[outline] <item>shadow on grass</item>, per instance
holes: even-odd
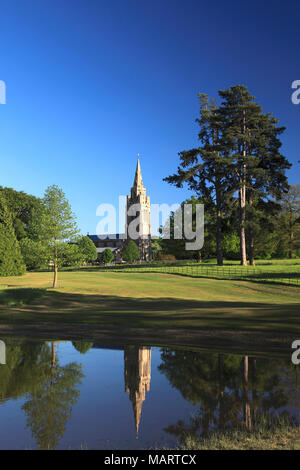
[[[25,304],[29,304],[33,301],[42,297],[47,293],[46,289],[36,288],[11,288],[0,291],[0,305],[11,306],[21,306]]]
[[[22,289],[6,289],[0,294],[0,323],[54,323],[58,325],[62,323],[74,323],[94,327],[103,325],[108,326],[138,328],[218,329],[236,331],[255,331],[300,334],[300,304],[272,304],[261,302],[215,301],[206,301],[172,298],[139,298],[59,292],[53,290],[21,288]]]

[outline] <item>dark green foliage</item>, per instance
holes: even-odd
[[[97,250],[94,244],[91,239],[87,236],[83,236],[78,240],[77,244],[82,255],[84,261],[87,262],[91,262],[97,260],[98,257]]]
[[[181,204],[181,209],[182,239],[178,239],[174,237],[175,230],[179,228],[175,226],[176,214],[172,213],[165,225],[161,230],[163,236],[160,243],[163,253],[173,255],[177,260],[192,259],[200,261],[204,258],[215,257],[216,249],[216,236],[215,225],[213,217],[208,213],[205,214],[204,236],[205,240],[204,245],[200,251],[192,250],[186,250],[185,245],[189,240],[184,237],[185,230],[183,213],[184,209],[183,208],[185,204],[189,204],[191,207],[192,221],[192,230],[196,231],[196,219],[195,221],[196,208],[198,204],[203,204],[203,199],[196,199],[193,195],[192,198],[185,201]]]
[[[240,257],[240,242],[239,237],[237,233],[231,232],[233,233],[227,233],[224,235],[223,242],[223,250],[225,258],[233,260],[238,260]]]
[[[39,269],[48,265],[49,259],[49,254],[47,249],[42,242],[33,240],[27,237],[21,239],[19,243],[20,245],[22,255],[25,263],[28,270],[32,270]]]
[[[137,244],[132,240],[130,240],[125,246],[122,251],[122,258],[124,261],[131,262],[138,260],[140,257],[139,250]]]
[[[223,101],[219,108],[220,120],[222,127],[221,145],[231,159],[231,175],[233,179],[233,187],[238,192],[239,204],[239,224],[241,259],[241,264],[247,264],[247,244],[250,264],[254,264],[255,240],[260,223],[259,219],[261,215],[262,204],[266,204],[272,199],[281,197],[288,189],[287,177],[284,172],[292,166],[280,152],[281,143],[279,137],[286,128],[277,126],[278,122],[271,114],[264,114],[262,109],[255,101],[245,86],[237,85],[223,91],[219,90],[219,94]]]
[[[16,238],[10,215],[7,206],[6,201],[2,192],[0,192],[0,276],[8,276],[21,275],[25,273],[26,269],[22,256],[19,244]]]
[[[205,213],[210,216],[210,221],[214,223],[210,228],[215,232],[216,248],[218,265],[223,265],[222,239],[223,227],[223,220],[225,213],[228,208],[228,203],[234,189],[232,174],[231,163],[226,146],[222,143],[221,138],[224,126],[219,110],[214,101],[210,101],[206,94],[199,94],[200,102],[200,118],[196,120],[200,127],[198,138],[201,146],[185,151],[179,152],[180,162],[177,172],[163,180],[180,188],[185,183],[205,205]]]
[[[284,132],[284,127],[278,127],[278,122],[272,115],[263,113],[262,109],[255,101],[245,86],[237,85],[218,93],[223,102],[218,106],[205,95],[200,93],[200,118],[196,120],[200,126],[199,137],[200,146],[187,151],[179,152],[180,162],[176,173],[164,179],[168,182],[180,188],[185,182],[196,196],[201,198],[205,205],[205,216],[209,216],[213,222],[216,242],[217,263],[222,266],[223,252],[223,239],[230,221],[234,215],[234,226],[240,237],[240,256],[242,265],[247,265],[247,245],[251,265],[254,264],[255,243],[259,235],[260,228],[269,224],[267,214],[274,210],[274,199],[281,198],[288,188],[287,178],[284,172],[292,166],[280,152],[281,143],[279,137]]]
[[[102,261],[106,264],[110,263],[114,259],[114,255],[110,249],[108,247],[107,250],[106,248],[102,254]]]
[[[300,248],[300,184],[295,185],[291,185],[288,192],[278,201],[280,205],[280,211],[276,226],[279,240],[281,243],[281,250],[290,258],[294,258],[296,255],[296,250]]]
[[[57,246],[58,264],[59,267],[76,266],[83,264],[84,260],[83,254],[77,244],[75,243],[60,242]]]
[[[37,240],[39,236],[40,225],[43,209],[42,203],[40,199],[21,191],[16,191],[11,188],[4,188],[0,186],[0,191],[4,196],[7,202],[8,210],[10,214],[17,239],[20,240],[26,237]]]
[[[159,254],[162,250],[162,239],[160,238],[156,238],[158,239],[152,239],[151,244],[152,255],[152,259],[154,260],[158,259]]]

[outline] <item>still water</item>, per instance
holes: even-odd
[[[0,364],[0,449],[128,449],[173,447],[182,441],[187,434],[206,435],[212,430],[242,424],[250,429],[254,418],[261,413],[284,414],[299,422],[300,415],[299,370],[289,358],[258,357],[216,352],[137,346],[105,345],[89,342],[33,342],[7,339],[5,364]]]

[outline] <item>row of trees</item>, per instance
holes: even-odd
[[[281,144],[279,137],[286,128],[278,126],[278,121],[271,114],[265,114],[245,86],[237,85],[218,93],[222,101],[220,105],[203,94],[199,94],[200,104],[200,117],[196,120],[200,128],[198,135],[200,146],[179,153],[180,161],[177,173],[164,178],[169,183],[181,188],[185,182],[195,195],[196,202],[204,203],[208,228],[213,227],[218,265],[223,265],[224,245],[229,232],[228,227],[233,227],[239,238],[239,248],[241,264],[247,265],[247,250],[250,264],[254,264],[255,248],[262,225],[267,228],[271,218],[280,215],[284,227],[286,223],[288,207],[280,205],[279,201],[286,201],[289,187],[285,171],[292,166],[280,152]],[[294,255],[296,229],[299,219],[299,186],[294,191],[298,192],[298,209],[293,210],[293,232],[290,238],[290,256]]]
[[[75,217],[63,191],[55,185],[47,188],[43,199],[36,198],[23,192],[17,192],[10,188],[0,188],[0,276],[19,275],[24,273],[26,269],[36,269],[52,265],[54,272],[53,287],[57,286],[57,275],[59,267],[94,261],[97,257],[97,251],[92,241],[87,237],[80,236]]]
[[[56,287],[59,267],[80,265],[94,261],[98,258],[96,247],[89,237],[79,235],[75,217],[63,191],[55,185],[47,188],[43,199],[39,199],[31,195],[8,188],[0,188],[0,276],[19,275],[24,274],[26,269],[35,270],[52,265],[54,273],[53,287]],[[122,257],[125,261],[132,262],[139,259],[139,248],[135,242],[129,241],[122,250]],[[108,249],[103,252],[103,263],[110,263],[114,258],[112,251]]]
[[[270,205],[268,208],[261,203],[259,217],[252,223],[255,228],[255,243],[253,247],[253,251],[254,257],[260,259],[283,258],[291,258],[300,257],[300,184],[296,185],[291,185],[287,193],[285,193],[281,200],[278,200],[272,211]],[[185,244],[186,240],[177,240],[172,237],[171,240],[160,239],[152,242],[152,251],[157,258],[165,258],[170,255],[178,259],[191,259],[214,258],[216,254],[216,226],[214,214],[211,214],[206,207],[205,214],[205,242],[203,248],[199,251],[185,251]],[[237,216],[237,210],[233,210],[232,212],[224,216],[222,222],[222,253],[224,258],[236,260],[240,259],[240,251],[239,220]],[[193,197],[182,203],[192,204],[194,213],[196,205],[203,202],[202,198]],[[175,215],[171,214],[169,222],[173,233],[174,225]],[[238,201],[236,199],[233,204],[238,205]]]
[[[140,259],[140,254],[139,249],[137,245],[133,240],[129,240],[124,246],[121,253],[122,257],[122,260],[131,263],[136,261]],[[106,264],[107,264],[111,263],[114,259],[114,255],[112,251],[108,248],[106,249],[105,249],[102,255],[102,261]]]

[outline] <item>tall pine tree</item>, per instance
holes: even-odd
[[[271,114],[264,114],[261,107],[257,104],[245,86],[237,85],[223,91],[218,92],[223,101],[219,108],[220,120],[223,126],[222,131],[222,146],[230,157],[231,168],[234,170],[232,174],[235,180],[235,187],[239,195],[240,231],[241,265],[247,265],[246,233],[247,225],[250,239],[250,263],[254,265],[254,228],[251,224],[251,217],[247,220],[247,210],[255,221],[255,207],[261,199],[267,201],[274,197],[280,197],[288,188],[287,178],[284,171],[292,166],[280,152],[281,143],[278,137],[286,128],[277,126],[278,121]]]
[[[200,102],[200,117],[195,121],[200,125],[200,130],[198,136],[201,146],[187,151],[179,152],[180,164],[176,173],[163,180],[182,188],[183,183],[187,183],[188,187],[196,194],[198,198],[202,198],[205,203],[205,211],[215,218],[215,223],[217,250],[217,261],[218,265],[223,265],[222,234],[224,213],[225,213],[228,202],[232,193],[233,183],[230,175],[232,174],[230,157],[226,153],[227,148],[223,146],[223,142],[221,138],[222,131],[222,116],[219,112],[216,104],[208,99],[207,95],[203,94],[199,94]]]

